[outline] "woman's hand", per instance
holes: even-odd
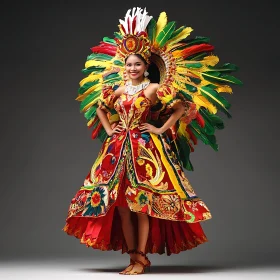
[[[111,136],[115,133],[117,133],[121,132],[124,128],[121,123],[117,124],[118,123],[113,123],[111,126],[111,130],[106,132],[108,133],[107,134],[110,136]]]
[[[139,130],[140,129],[142,133],[146,132],[155,133],[153,134],[158,134],[158,135],[163,133],[161,129],[162,128],[158,128],[148,123],[143,123],[139,126]]]

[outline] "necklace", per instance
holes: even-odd
[[[145,78],[142,83],[141,83],[138,85],[132,85],[132,81],[128,81],[125,86],[126,88],[126,92],[124,93],[127,93],[129,95],[133,95],[146,88],[150,84],[150,80],[146,78]]]

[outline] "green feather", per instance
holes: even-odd
[[[200,52],[202,53],[195,54],[188,57],[188,60],[202,60],[204,57],[209,55],[209,53],[205,52]]]
[[[188,91],[193,93],[197,91],[197,88],[192,85],[186,84],[185,85],[185,86]]]
[[[218,66],[217,65],[215,66],[208,66],[209,70],[207,71],[214,71],[225,72],[229,72],[227,73],[233,72],[238,70],[238,66],[234,64],[228,63],[226,63],[219,68],[214,68]]]
[[[92,66],[84,69],[82,69],[82,73],[88,75],[92,73],[97,74],[103,72],[105,69],[105,67],[102,67]]]
[[[188,145],[188,140],[185,136],[181,135],[177,137],[176,142],[179,152],[179,158],[181,161],[184,168],[190,171],[192,171],[194,170],[189,158],[191,150],[189,144]]]
[[[209,110],[203,107],[200,107],[199,112],[203,117],[205,121],[209,122],[214,127],[220,130],[223,129],[224,129],[224,125],[223,121],[218,115],[210,113]]]
[[[82,111],[84,107],[94,100],[96,98],[101,94],[101,90],[98,90],[94,91],[90,94],[81,102],[80,107],[80,111]]]
[[[124,66],[124,62],[123,62],[119,60],[116,60],[112,63],[115,65],[120,66]]]
[[[89,82],[86,83],[78,89],[78,93],[81,95],[85,92],[90,88],[95,85],[99,83],[99,79],[97,80],[96,80]]]
[[[97,138],[100,139],[101,142],[104,142],[108,136],[108,135],[105,130],[104,127],[102,127],[99,132]]]
[[[108,37],[104,37],[103,40],[103,42],[105,42],[112,45],[117,46],[117,45],[114,39],[112,39]]]
[[[187,45],[188,47],[196,44],[207,43],[211,42],[210,41],[210,38],[201,36],[197,36],[193,39],[186,39],[182,41],[188,44]]]
[[[203,128],[206,134],[210,135],[214,135],[215,131],[215,128],[211,121],[211,119],[207,116],[209,115],[204,114],[202,111],[203,107],[200,107],[199,112],[203,118],[205,123],[205,124],[204,128]]]
[[[190,96],[187,92],[180,90],[179,93],[180,94],[186,99],[190,101],[192,101],[192,99],[191,94]]]
[[[104,82],[113,84],[114,83],[118,82],[122,80],[122,77],[117,73],[113,73],[109,75],[104,78]]]
[[[184,66],[189,69],[197,69],[202,67],[203,65],[204,64],[198,62],[196,63],[185,64]]]
[[[109,61],[114,57],[106,54],[97,53],[93,53],[87,56],[87,61],[91,60],[104,61]]]
[[[89,120],[96,115],[96,112],[97,106],[95,105],[91,106],[84,114],[85,118],[88,120]]]
[[[176,30],[175,29],[169,39],[170,40],[178,35],[181,31],[185,29],[185,26],[182,26]]]
[[[119,80],[121,78],[119,74],[117,73],[112,73],[110,74],[106,76],[105,76],[103,80],[106,81],[111,79],[115,79]]]
[[[229,82],[230,83],[241,85],[243,84],[241,81],[233,76],[225,74],[223,74],[217,71],[206,71],[202,73],[202,76],[207,80],[211,82],[219,83],[224,84]]]
[[[177,47],[176,50],[181,50],[187,48],[185,47],[189,47],[193,45],[204,43],[209,43],[210,39],[206,37],[201,37],[197,36],[197,37],[194,38],[196,39],[184,39],[179,42],[181,43],[185,43],[185,45]]]
[[[155,41],[161,49],[165,44],[169,39],[173,32],[175,28],[175,21],[171,21],[173,22],[169,22],[158,35],[155,40]]]
[[[200,89],[200,93],[206,98],[214,105],[227,115],[230,119],[231,117],[231,116],[227,109],[231,108],[230,107],[230,103],[222,96],[213,89],[210,87],[206,86],[202,86]]]
[[[121,40],[123,37],[120,32],[114,32],[114,34],[116,38]]]
[[[201,140],[204,144],[210,145],[214,150],[218,151],[218,144],[216,143],[216,139],[215,135],[207,135],[203,129],[203,128],[200,127],[196,120],[193,120],[189,125],[189,127],[196,137]]]
[[[151,42],[154,42],[156,33],[156,21],[153,17],[149,22],[147,26],[147,30],[148,36]]]

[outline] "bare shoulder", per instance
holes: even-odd
[[[125,86],[121,86],[117,88],[114,92],[114,93],[116,96],[120,96],[121,94],[125,92]]]
[[[152,91],[157,91],[159,87],[159,84],[157,83],[150,83],[150,85],[149,85]]]

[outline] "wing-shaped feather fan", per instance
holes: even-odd
[[[159,113],[155,115],[159,124],[165,121],[173,111],[172,106],[181,101],[185,106],[185,112],[175,125],[166,132],[170,137],[173,147],[184,167],[189,170],[194,170],[190,160],[190,154],[199,140],[218,151],[218,146],[215,135],[216,129],[224,129],[223,117],[217,116],[219,112],[230,118],[230,104],[222,94],[232,94],[232,85],[242,85],[241,81],[231,74],[239,69],[235,64],[227,63],[219,66],[219,58],[213,54],[214,46],[210,44],[209,38],[200,36],[189,38],[193,28],[182,26],[176,30],[175,21],[168,22],[166,13],[162,12],[159,16],[157,21],[149,17],[141,23],[145,25],[149,22],[146,28],[151,45],[152,54],[161,58],[165,67],[159,67],[160,73],[160,87],[157,93],[162,105]],[[87,126],[93,128],[92,138],[99,138],[102,142],[105,138],[106,134],[96,114],[96,109],[102,98],[102,88],[104,84],[111,84],[116,87],[122,83],[122,77],[124,69],[124,63],[117,55],[117,40],[122,39],[123,35],[129,30],[137,34],[139,20],[135,20],[128,12],[126,21],[120,21],[119,32],[114,33],[114,40],[105,36],[99,45],[91,48],[92,54],[88,56],[85,66],[82,72],[88,76],[81,81],[76,100],[81,102],[80,109],[88,121]],[[109,116],[113,122],[117,115],[113,109],[107,107]],[[139,8],[131,10],[133,15],[139,13]]]
[[[117,48],[115,40],[107,37],[104,37],[100,44],[91,48],[92,53],[86,59],[85,68],[81,71],[88,76],[80,81],[80,86],[78,90],[78,96],[75,100],[80,101],[80,111],[84,113],[84,115],[88,122],[87,126],[92,129],[92,139],[98,138],[103,142],[107,136],[107,135],[96,113],[96,110],[100,103],[104,103],[103,90],[104,85],[111,85],[116,88],[123,82],[122,78],[124,67],[123,62],[116,56]],[[112,108],[106,107],[110,121],[111,122],[118,119],[115,110]],[[122,37],[119,33],[115,33],[115,37]]]
[[[166,14],[162,13],[159,18],[158,22],[151,21],[147,27],[148,34],[153,46],[153,52],[161,57],[165,64],[165,68],[161,73],[161,77],[165,77],[161,82],[161,86],[158,92],[158,97],[165,106],[158,117],[162,124],[169,117],[172,112],[172,108],[179,100],[185,104],[185,113],[169,131],[165,132],[170,136],[174,150],[176,151],[183,166],[189,170],[194,170],[190,160],[190,152],[194,152],[194,147],[199,140],[206,144],[211,146],[214,150],[218,151],[218,146],[215,135],[215,129],[224,129],[224,124],[222,118],[216,114],[220,112],[230,118],[230,104],[222,94],[232,94],[231,84],[240,85],[243,83],[238,79],[230,74],[239,69],[236,65],[228,63],[218,66],[219,58],[213,54],[214,48],[210,43],[209,38],[200,36],[190,39],[188,37],[193,30],[192,28],[183,26],[176,30],[174,21],[168,22]]]

